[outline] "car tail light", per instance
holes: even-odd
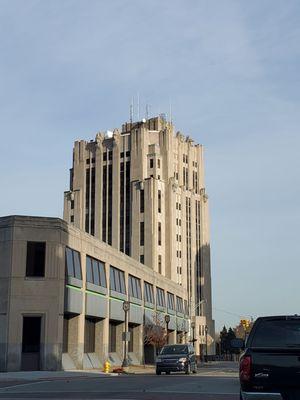
[[[239,372],[241,382],[249,382],[251,378],[251,366],[252,362],[251,360],[251,356],[245,356],[241,359],[240,364],[240,370],[239,368],[240,374]]]

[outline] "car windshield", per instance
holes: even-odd
[[[178,346],[167,346],[163,347],[163,348],[160,354],[186,354],[188,351],[187,346],[183,345],[181,346],[176,345]]]
[[[277,347],[275,348],[300,347],[300,322],[299,318],[294,320],[262,320],[258,325],[255,331],[253,339],[250,347]]]

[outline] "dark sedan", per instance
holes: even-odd
[[[185,372],[186,374],[195,373],[197,372],[197,367],[195,353],[193,346],[189,344],[176,344],[172,345],[167,345],[163,347],[161,351],[156,360],[156,374],[159,375],[163,372],[170,375],[170,372]]]

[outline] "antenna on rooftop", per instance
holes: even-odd
[[[139,91],[137,94],[137,119],[139,122],[140,118],[140,102]]]
[[[169,99],[169,121],[172,125],[172,106],[171,99]]]
[[[145,114],[146,120],[148,120],[149,116],[149,106],[150,105],[146,104],[146,116]]]
[[[134,122],[133,121],[134,107],[134,98],[132,98],[130,106],[130,123]]]

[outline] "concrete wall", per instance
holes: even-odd
[[[185,289],[142,264],[59,219],[53,218],[21,217],[0,218],[0,284],[2,289],[0,293],[0,366],[2,370],[15,371],[20,370],[22,354],[22,332],[23,316],[42,316],[41,357],[40,368],[44,370],[60,369],[62,365],[63,325],[64,315],[68,320],[68,354],[75,367],[80,369],[84,367],[84,351],[85,317],[94,317],[97,321],[95,331],[95,364],[103,364],[108,357],[109,329],[109,320],[121,322],[117,327],[117,357],[122,360],[123,354],[122,333],[124,329],[124,322],[123,300],[131,300],[129,323],[135,324],[134,333],[134,350],[131,358],[140,363],[143,359],[143,325],[145,312],[151,320],[151,310],[144,308],[144,301],[128,297],[128,275],[130,274],[140,279],[142,290],[146,281],[186,300],[186,293]],[[45,278],[26,278],[26,263],[27,241],[46,241],[46,261]],[[108,288],[95,287],[86,282],[86,255],[99,259],[105,264]],[[65,278],[65,246],[81,252],[82,281]],[[125,272],[126,284],[126,295],[109,290],[109,270],[111,264]],[[171,318],[172,329],[177,330],[175,313]],[[163,319],[166,308],[161,311]]]

